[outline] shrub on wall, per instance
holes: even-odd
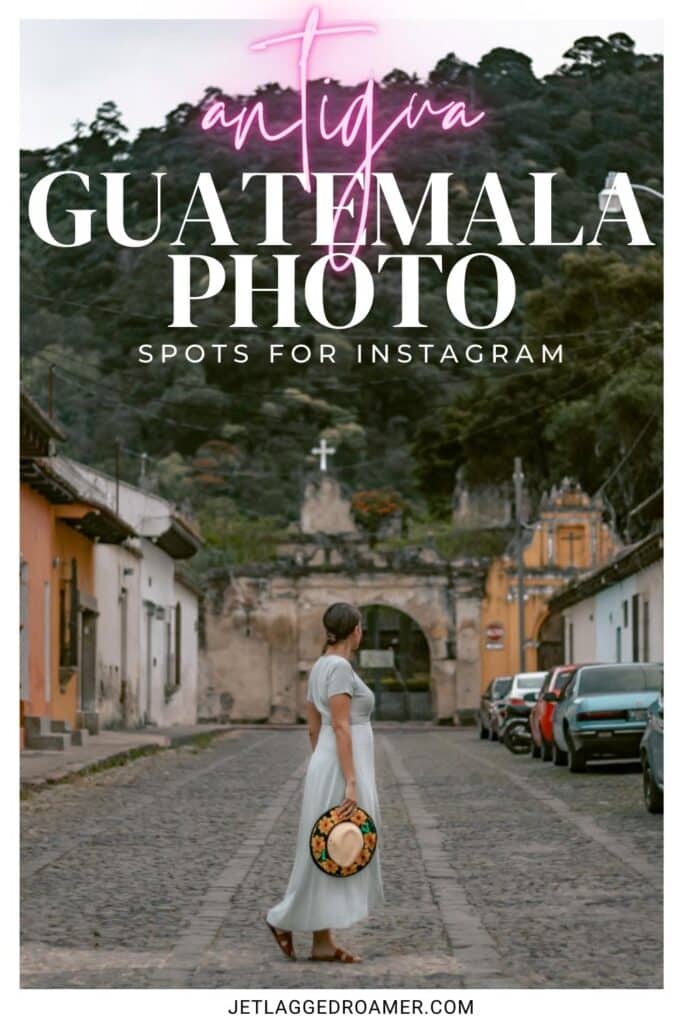
[[[351,509],[356,522],[374,538],[381,531],[382,527],[403,514],[407,507],[405,500],[394,489],[373,489],[356,492],[352,498]]]

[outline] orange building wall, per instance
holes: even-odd
[[[480,655],[482,670],[482,690],[494,676],[515,674],[519,669],[518,614],[516,600],[507,600],[510,586],[516,586],[516,574],[513,563],[508,559],[498,559],[493,565],[487,579],[487,592],[482,604],[482,630]],[[546,604],[541,596],[530,594],[525,602],[525,637],[533,637],[536,624],[545,612]],[[503,649],[489,649],[486,645],[486,626],[493,623],[503,624]],[[525,648],[525,671],[534,671],[537,666],[537,651],[533,648]],[[532,581],[524,580],[527,585]]]
[[[76,727],[76,715],[79,705],[78,672],[66,682],[62,694],[59,679],[59,597],[62,580],[70,578],[72,557],[77,559],[78,585],[80,590],[94,595],[94,547],[93,542],[56,518],[54,506],[23,482],[20,488],[20,554],[28,569],[27,629],[28,633],[28,699],[21,704],[21,714],[62,719]],[[50,584],[50,697],[46,700],[45,673],[45,584],[48,580]],[[24,736],[20,729],[20,742],[23,750]]]
[[[58,687],[57,682],[58,655],[55,654],[58,631],[59,586],[57,572],[53,566],[53,560],[55,556],[52,507],[47,500],[24,484],[20,486],[20,553],[28,568],[28,699],[24,704],[24,714],[54,717],[50,702],[45,695],[45,651],[44,584],[50,582],[50,691],[53,698]]]

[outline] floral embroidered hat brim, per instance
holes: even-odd
[[[317,867],[326,874],[338,877],[346,877],[356,874],[369,864],[376,850],[377,844],[377,830],[374,822],[366,810],[358,806],[349,818],[340,818],[338,806],[327,810],[315,823],[311,831],[309,845],[312,858]]]

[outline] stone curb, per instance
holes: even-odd
[[[216,736],[223,735],[229,732],[242,730],[242,727],[234,724],[227,724],[223,726],[207,726],[206,728],[192,732],[177,734],[166,734],[166,738],[170,741],[168,745],[172,748],[190,744],[199,737],[208,736]]]
[[[190,733],[183,733],[175,735],[156,733],[153,740],[148,738],[141,742],[112,753],[104,753],[96,755],[79,762],[72,762],[65,766],[63,770],[54,771],[42,777],[20,779],[20,795],[36,792],[90,773],[95,769],[99,771],[125,764],[139,757],[152,755],[164,750],[191,744],[199,737],[223,735],[228,732],[237,731],[233,725],[218,729],[215,726]]]

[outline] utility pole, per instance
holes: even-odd
[[[48,370],[48,415],[51,420],[54,416],[54,367],[51,363]]]
[[[116,514],[119,515],[119,503],[120,481],[120,470],[121,448],[121,443],[117,439],[115,447],[115,507]]]
[[[514,462],[515,514],[515,526],[517,569],[517,597],[518,619],[519,667],[520,672],[525,672],[525,619],[524,586],[523,541],[522,494],[522,489],[524,477],[522,470],[522,461],[520,457],[515,457]]]

